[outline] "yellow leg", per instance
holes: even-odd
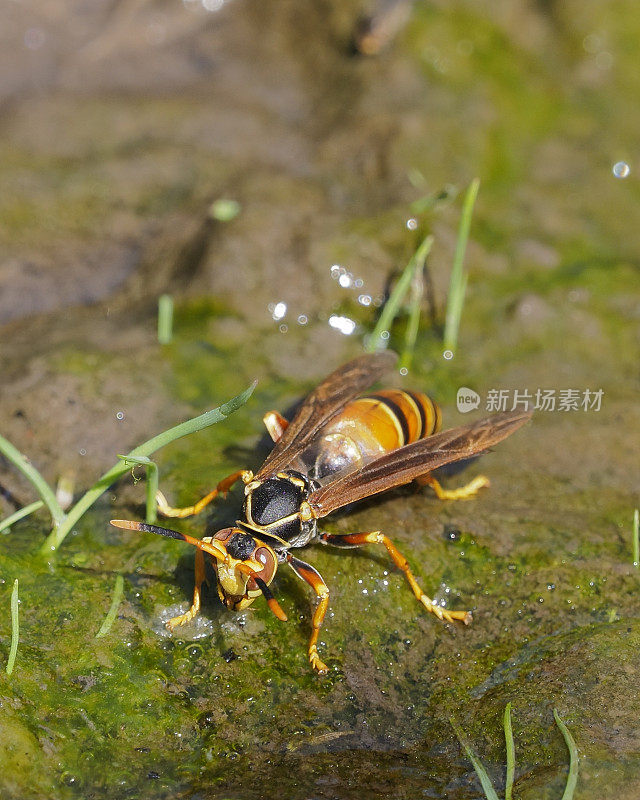
[[[287,561],[297,575],[310,585],[316,594],[319,600],[312,619],[312,631],[308,647],[308,657],[312,668],[322,675],[328,673],[328,668],[320,658],[317,649],[318,636],[329,604],[329,589],[320,575],[315,568],[287,553]]]
[[[220,494],[224,497],[232,486],[238,479],[242,478],[243,482],[247,483],[254,477],[252,472],[245,470],[241,470],[227,477],[218,483],[217,487],[210,492],[195,504],[188,507],[176,508],[169,505],[164,495],[161,491],[157,492],[156,497],[157,507],[161,514],[168,517],[177,517],[182,518],[198,514],[212,501]]]
[[[411,571],[407,560],[398,550],[388,537],[379,531],[363,533],[357,533],[344,535],[328,534],[321,534],[321,542],[342,547],[355,547],[366,544],[380,544],[384,545],[395,564],[405,575],[415,596],[429,612],[438,617],[442,621],[451,622],[455,620],[462,621],[466,626],[472,622],[472,613],[465,611],[449,611],[434,603],[422,590]]]
[[[429,485],[434,491],[440,500],[454,500],[466,498],[474,496],[481,488],[490,487],[490,480],[484,476],[478,476],[465,485],[456,489],[450,490],[444,489],[436,478],[429,474],[416,479],[422,485]]]
[[[185,624],[191,621],[199,612],[201,605],[201,588],[202,584],[205,580],[205,564],[204,553],[200,550],[196,550],[195,561],[195,584],[192,605],[188,611],[167,621],[166,626],[172,633],[174,628]],[[207,537],[202,540],[208,543],[212,541],[212,537]]]
[[[263,416],[263,421],[273,442],[277,442],[288,427],[289,423],[285,418],[276,411],[271,411]]]

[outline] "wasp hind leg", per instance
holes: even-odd
[[[195,584],[192,604],[188,611],[182,614],[172,618],[166,622],[166,626],[171,633],[175,628],[183,625],[189,622],[196,617],[199,612],[201,605],[201,589],[202,583],[206,580],[205,569],[205,560],[203,551],[197,549],[195,556]],[[212,542],[212,537],[206,537],[201,541],[206,542]]]
[[[369,544],[383,544],[395,564],[405,575],[415,596],[429,612],[434,614],[440,621],[449,622],[460,621],[467,625],[471,623],[473,617],[469,611],[450,611],[437,604],[424,593],[415,578],[406,559],[398,550],[390,539],[379,531],[356,533],[343,535],[324,533],[319,536],[322,543],[345,548],[351,548]]]
[[[277,442],[281,437],[290,423],[281,415],[276,411],[271,411],[263,416],[263,422],[273,442]]]
[[[328,668],[319,657],[317,650],[317,643],[320,629],[328,607],[329,599],[329,590],[323,579],[314,567],[299,559],[287,553],[287,561],[297,576],[309,584],[316,594],[319,600],[312,618],[312,632],[308,647],[308,657],[313,669],[317,670],[322,676],[328,672]]]
[[[483,475],[478,476],[463,486],[452,490],[444,489],[436,478],[430,473],[415,479],[421,485],[428,485],[433,489],[437,497],[441,500],[454,500],[467,498],[476,495],[481,488],[489,487],[490,483],[489,479]]]
[[[159,490],[156,494],[156,501],[158,509],[163,516],[170,517],[174,517],[183,518],[199,514],[205,507],[219,495],[225,496],[236,481],[241,479],[246,483],[250,481],[253,477],[253,473],[246,470],[239,470],[220,481],[216,487],[204,497],[192,506],[177,508],[169,505],[163,493]]]

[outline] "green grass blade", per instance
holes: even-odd
[[[400,358],[399,367],[403,375],[409,370],[413,357],[419,326],[421,311],[422,300],[424,291],[424,279],[423,270],[424,264],[416,264],[413,277],[411,284],[411,292],[409,317],[405,334],[405,342],[404,349]]]
[[[105,636],[111,628],[116,618],[119,606],[122,600],[124,585],[123,576],[119,574],[117,575],[111,604],[109,610],[95,638],[100,638]]]
[[[562,796],[562,800],[572,800],[577,782],[578,774],[578,751],[574,740],[566,726],[560,718],[555,708],[553,712],[556,723],[562,734],[569,752],[570,758],[569,772],[564,792]]]
[[[63,522],[65,515],[56,498],[55,494],[38,471],[20,451],[6,439],[0,435],[0,452],[31,482],[38,492],[43,501],[48,507],[53,518],[54,526],[58,526]]]
[[[19,640],[19,608],[18,585],[18,579],[15,578],[11,598],[11,609],[12,633],[10,651],[6,667],[6,674],[11,676],[15,663]]]
[[[147,457],[138,457],[118,455],[118,458],[129,464],[140,465],[146,467],[146,516],[145,521],[149,524],[154,524],[157,520],[157,509],[156,496],[159,485],[159,472],[157,464]]]
[[[172,341],[173,331],[173,316],[174,304],[172,296],[164,293],[158,300],[158,325],[157,336],[159,344],[168,344]]]
[[[632,542],[633,544],[633,563],[637,568],[640,564],[640,513],[639,509],[635,509],[634,513]]]
[[[10,527],[21,519],[36,511],[44,505],[43,501],[36,501],[18,510],[14,513],[0,522],[0,532]]]
[[[444,341],[444,348],[455,352],[456,348],[467,280],[467,276],[463,266],[473,210],[480,184],[479,179],[475,178],[471,183],[464,199],[453,264],[450,281],[445,322]]]
[[[197,432],[224,419],[247,402],[256,387],[256,381],[244,391],[244,392],[218,407],[161,433],[132,450],[125,458],[147,457],[157,450],[181,437]],[[121,461],[102,476],[69,511],[63,523],[52,531],[43,544],[41,551],[46,556],[57,549],[80,518],[107,489],[119,478],[128,472],[129,468]]]
[[[509,701],[505,708],[503,724],[505,734],[506,756],[507,763],[506,768],[505,795],[505,800],[512,800],[512,792],[515,770],[515,752],[512,728],[511,719],[511,704]]]
[[[462,731],[452,718],[450,721],[458,739],[466,754],[471,762],[483,788],[487,800],[499,800],[491,781],[483,765],[469,746],[465,743]]]
[[[384,331],[388,331],[398,313],[402,303],[408,291],[417,268],[422,269],[433,242],[433,236],[428,235],[421,243],[408,262],[387,301],[384,307],[376,325],[365,346],[366,352],[374,352],[385,346],[385,341],[382,336]]]

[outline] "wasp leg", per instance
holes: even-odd
[[[288,427],[289,423],[285,418],[276,411],[271,411],[263,416],[263,422],[273,442],[277,442]]]
[[[241,478],[246,483],[250,481],[253,477],[253,473],[246,470],[241,470],[230,475],[218,483],[217,487],[192,506],[179,508],[171,507],[168,503],[163,493],[159,490],[156,494],[156,501],[158,509],[164,516],[181,518],[196,515],[220,494],[224,497],[236,481]]]
[[[465,485],[456,489],[450,490],[444,489],[436,478],[430,473],[415,480],[421,485],[429,485],[440,500],[454,500],[466,498],[473,496],[482,488],[489,487],[490,483],[489,479],[484,476],[478,476]]]
[[[287,553],[287,561],[297,576],[309,584],[316,594],[319,600],[312,619],[313,628],[308,647],[308,657],[312,667],[317,670],[320,675],[328,673],[328,668],[318,656],[317,647],[317,642],[321,626],[328,607],[329,599],[329,590],[323,579],[314,567]]]
[[[442,621],[451,622],[458,620],[467,625],[471,623],[472,619],[471,613],[466,611],[449,611],[434,603],[422,590],[415,578],[406,559],[398,550],[390,539],[379,531],[356,533],[343,535],[324,533],[320,534],[320,542],[345,548],[356,547],[367,544],[380,544],[384,545],[395,564],[405,575],[415,596],[424,606],[427,610],[435,615]]]
[[[206,580],[205,571],[205,560],[203,551],[197,549],[195,556],[195,584],[192,605],[188,611],[167,621],[166,626],[172,633],[174,628],[185,624],[191,621],[199,612],[201,605],[201,589],[202,583]],[[201,541],[206,542],[211,542],[213,537],[206,537]]]

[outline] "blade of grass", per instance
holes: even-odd
[[[424,291],[424,265],[416,264],[413,277],[411,284],[411,292],[409,317],[405,334],[405,344],[399,365],[400,370],[404,375],[409,370],[413,356],[419,327],[422,299]]]
[[[125,458],[147,457],[157,450],[181,437],[197,432],[224,419],[247,402],[256,387],[256,381],[243,392],[222,405],[203,414],[169,429],[150,439],[132,450]],[[71,509],[62,524],[52,530],[42,546],[41,553],[47,555],[58,548],[77,522],[88,509],[114,482],[128,471],[129,467],[120,461],[100,478]]]
[[[471,183],[465,195],[451,275],[445,322],[444,341],[444,348],[455,352],[466,288],[467,276],[463,266],[473,210],[480,184],[479,179],[475,178]]]
[[[639,509],[635,509],[634,513],[632,542],[633,548],[633,563],[637,568],[640,564],[640,513]]]
[[[578,751],[574,740],[566,726],[560,718],[555,708],[553,711],[555,721],[563,736],[570,756],[569,772],[564,792],[562,796],[562,800],[572,800],[577,782],[578,774]]]
[[[44,506],[43,501],[36,501],[15,512],[11,515],[0,522],[0,532],[9,528],[18,521]]]
[[[465,743],[463,733],[455,721],[452,718],[450,721],[458,739],[466,754],[471,762],[483,788],[487,800],[499,800],[491,781],[484,767],[471,748]]]
[[[10,651],[6,667],[6,674],[10,676],[13,670],[16,658],[19,640],[19,608],[18,585],[17,577],[14,581],[11,597],[11,609],[12,633]]]
[[[65,515],[56,498],[55,494],[38,471],[20,451],[5,438],[0,435],[0,452],[31,482],[38,492],[43,501],[49,508],[55,526],[59,525],[63,522]]]
[[[171,342],[172,338],[172,332],[174,304],[172,296],[167,294],[162,294],[158,301],[158,329],[157,336],[159,344],[167,344]]]
[[[118,455],[118,458],[123,460],[127,464],[146,466],[146,522],[153,525],[157,520],[157,511],[156,496],[159,485],[159,471],[156,463],[145,457],[138,457]]]
[[[365,346],[365,352],[374,352],[384,346],[385,341],[382,335],[384,331],[388,331],[399,310],[413,278],[416,268],[422,268],[433,243],[433,235],[428,235],[421,243],[408,262],[387,301],[375,327]]]
[[[515,769],[515,752],[511,720],[511,704],[509,701],[505,708],[503,724],[505,734],[506,756],[507,763],[506,768],[505,795],[505,800],[512,800],[512,791]]]
[[[108,612],[95,638],[100,638],[105,636],[111,628],[116,618],[118,609],[122,600],[124,584],[123,575],[117,574],[111,605]]]

